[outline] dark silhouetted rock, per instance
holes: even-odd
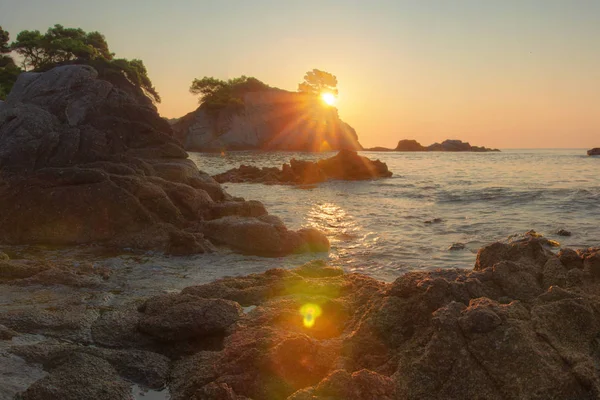
[[[572,235],[573,234],[569,231],[564,229],[560,229],[557,231],[557,235],[562,236],[568,237]]]
[[[600,155],[600,148],[594,148],[589,150],[588,149],[587,154],[589,156],[596,156]]]
[[[397,146],[394,151],[405,151],[409,152],[414,151],[427,151],[427,149],[415,140],[404,139],[399,141]]]
[[[161,250],[176,255],[213,251],[213,247],[202,234],[202,221],[228,215],[256,216],[256,210],[267,214],[260,203],[246,204],[242,201],[232,204],[232,198],[208,175],[198,170],[174,137],[170,124],[158,115],[156,108],[143,93],[122,80],[108,81],[89,66],[71,65],[58,67],[43,73],[28,72],[20,75],[5,103],[0,107],[0,166],[2,182],[0,188],[0,243],[67,245],[98,242],[111,246]]]
[[[358,155],[354,150],[342,150],[335,156],[315,162],[291,159],[289,164],[283,164],[282,169],[264,167],[262,168],[244,165],[214,176],[215,180],[220,183],[229,182],[244,182],[274,184],[313,184],[331,180],[365,180],[392,176],[392,172],[389,171],[386,164],[378,160],[373,161]]]
[[[405,139],[400,141],[394,151],[409,152],[420,152],[424,151],[439,152],[497,152],[501,150],[476,146],[472,146],[467,142],[463,142],[460,140],[446,140],[441,143],[435,143],[427,147],[423,146],[415,140],[409,140]]]

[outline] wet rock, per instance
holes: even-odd
[[[137,310],[139,304],[133,303],[124,306],[118,309],[105,311],[95,320],[91,326],[91,335],[94,343],[103,346],[111,348],[149,348],[154,345],[154,341],[149,337],[138,330],[138,325],[141,315]]]
[[[153,352],[129,349],[125,350],[115,350],[90,346],[83,346],[50,340],[37,344],[21,346],[14,346],[10,349],[11,353],[19,356],[31,363],[42,364],[45,368],[50,370],[64,359],[74,354],[86,354],[106,360],[119,374],[123,378],[152,389],[161,389],[166,385],[170,366],[170,361],[167,357]]]
[[[178,341],[223,333],[227,328],[238,320],[242,314],[242,309],[238,303],[231,301],[219,299],[205,299],[185,294],[180,295],[167,295],[155,297],[147,301],[142,307],[143,315],[138,324],[139,330],[162,341]]]
[[[31,333],[40,334],[51,337],[57,337],[82,343],[91,343],[90,327],[99,314],[97,310],[86,308],[88,307],[76,305],[77,306],[66,306],[57,308],[49,307],[47,309],[37,308],[25,308],[8,310],[0,313],[0,323],[11,329],[15,330],[22,333]]]
[[[23,261],[0,261],[0,282],[5,282],[32,277],[33,276],[51,267],[45,264]]]
[[[377,160],[373,161],[350,150],[341,150],[336,156],[315,162],[291,159],[289,164],[283,164],[282,169],[272,168],[261,168],[243,165],[225,172],[214,177],[218,182],[241,182],[303,185],[324,182],[328,180],[365,180],[383,177],[391,177],[392,173],[388,169],[386,164]]]
[[[568,269],[578,268],[581,269],[583,268],[583,260],[580,254],[576,251],[572,249],[567,248],[563,248],[558,252],[558,257],[561,263]]]
[[[283,226],[274,224],[264,219],[232,216],[207,221],[202,229],[205,236],[218,243],[226,244],[235,249],[244,253],[267,256],[278,256],[293,253],[299,253],[311,251],[316,252],[329,250],[329,241],[322,233],[314,229],[307,229],[296,232],[288,230]]]
[[[464,243],[454,243],[447,249],[450,251],[455,251],[464,250],[466,247]]]
[[[344,370],[338,370],[333,372],[320,382],[317,386],[301,390],[288,397],[288,400],[336,399],[361,400],[390,400],[395,398],[395,384],[393,380],[386,376],[375,373],[375,372],[364,369],[351,374]]]
[[[0,325],[0,340],[11,340],[13,337],[18,335],[18,333],[11,329],[3,325]]]
[[[204,240],[204,235],[197,233],[193,233],[178,231],[178,232],[169,232],[169,243],[165,253],[176,256],[181,256],[202,253],[210,252],[214,251],[214,247],[208,242]]]
[[[558,234],[556,235],[568,237],[572,235],[573,234],[569,231],[564,229],[559,229],[556,233]]]
[[[582,252],[583,264],[584,270],[588,272],[595,278],[600,278],[600,248],[591,248]]]
[[[10,258],[6,253],[0,252],[0,262],[5,262],[10,261]]]
[[[175,362],[172,369],[170,379],[170,391],[172,400],[186,400],[191,398],[198,389],[203,387],[213,381],[218,377],[215,367],[221,355],[217,352],[201,351],[191,356],[183,358]]]
[[[58,398],[66,400],[94,399],[103,400],[130,399],[131,393],[129,383],[121,379],[113,367],[105,360],[88,354],[76,353],[58,362],[55,368],[50,369],[50,374],[31,385],[26,391],[19,395],[19,399],[30,400]]]
[[[428,224],[435,224],[443,222],[444,221],[440,218],[435,218],[431,220],[427,220],[423,223]]]

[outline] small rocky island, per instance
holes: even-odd
[[[600,148],[594,148],[589,150],[588,149],[587,154],[589,156],[599,156],[600,154]]]
[[[243,165],[212,177],[219,183],[231,182],[238,183],[243,182],[271,184],[311,184],[323,182],[330,180],[365,180],[393,176],[386,164],[378,160],[373,161],[365,157],[358,155],[356,151],[348,150],[342,150],[335,156],[315,162],[291,159],[289,164],[283,164],[281,169],[274,167],[259,167]]]
[[[386,151],[409,152],[499,152],[499,149],[495,149],[470,145],[470,143],[459,140],[446,140],[441,143],[437,143],[427,146],[423,146],[415,140],[404,139],[400,141],[395,149],[390,149],[382,147],[377,147],[365,149],[367,151]]]
[[[363,150],[355,130],[340,119],[336,108],[324,105],[320,99],[303,93],[287,91],[269,87],[261,87],[260,90],[254,88],[250,91],[241,91],[236,97],[237,101],[229,105],[210,109],[210,104],[204,103],[196,110],[184,116],[172,125],[175,134],[186,150],[206,152],[241,150],[325,151],[345,149]]]

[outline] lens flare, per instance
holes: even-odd
[[[301,307],[300,312],[303,317],[303,323],[306,328],[310,328],[314,326],[317,317],[319,317],[322,313],[321,307],[315,304],[307,303]]]

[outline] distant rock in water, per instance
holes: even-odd
[[[323,182],[329,180],[365,180],[384,177],[391,177],[392,173],[388,169],[386,164],[378,160],[373,161],[350,150],[342,150],[336,156],[315,162],[291,159],[289,164],[283,164],[282,169],[265,167],[261,168],[243,165],[213,177],[218,182],[245,182],[275,184],[311,184]]]
[[[396,151],[393,149],[388,148],[384,147],[374,147],[370,148],[365,148],[364,151],[368,151],[383,152],[387,152]]]
[[[233,104],[215,110],[203,105],[196,110],[179,119],[172,126],[176,136],[186,149],[192,151],[258,150],[318,151],[348,149],[362,150],[355,130],[340,119],[336,108],[324,105],[320,99],[306,94],[270,88],[269,89],[246,93],[241,96],[241,104]]]
[[[207,174],[199,171],[175,139],[168,122],[160,117],[151,101],[138,89],[121,76],[99,77],[97,71],[89,66],[60,66],[44,73],[24,73],[20,75],[6,101],[0,105],[0,242],[8,244],[52,244],[61,245],[99,242],[115,246],[162,250],[176,254],[200,253],[214,249],[209,239],[247,253],[263,255],[279,255],[294,252],[328,248],[327,240],[321,232],[290,232],[277,217],[269,216],[261,203],[237,201],[228,194]],[[247,238],[242,247],[215,235],[223,231]],[[252,240],[259,232],[268,234],[271,242]],[[219,232],[206,227],[222,218]]]
[[[395,147],[395,151],[427,151],[427,149],[418,142],[415,140],[410,140],[406,139],[404,140],[400,140],[396,148]]]
[[[423,152],[427,151],[434,152],[497,152],[501,150],[476,146],[472,146],[467,142],[463,142],[460,140],[446,140],[441,143],[435,143],[427,147],[423,146],[415,140],[400,140],[394,151],[409,152]]]
[[[600,155],[600,148],[594,148],[592,149],[587,151],[587,155],[590,156],[596,156]]]

